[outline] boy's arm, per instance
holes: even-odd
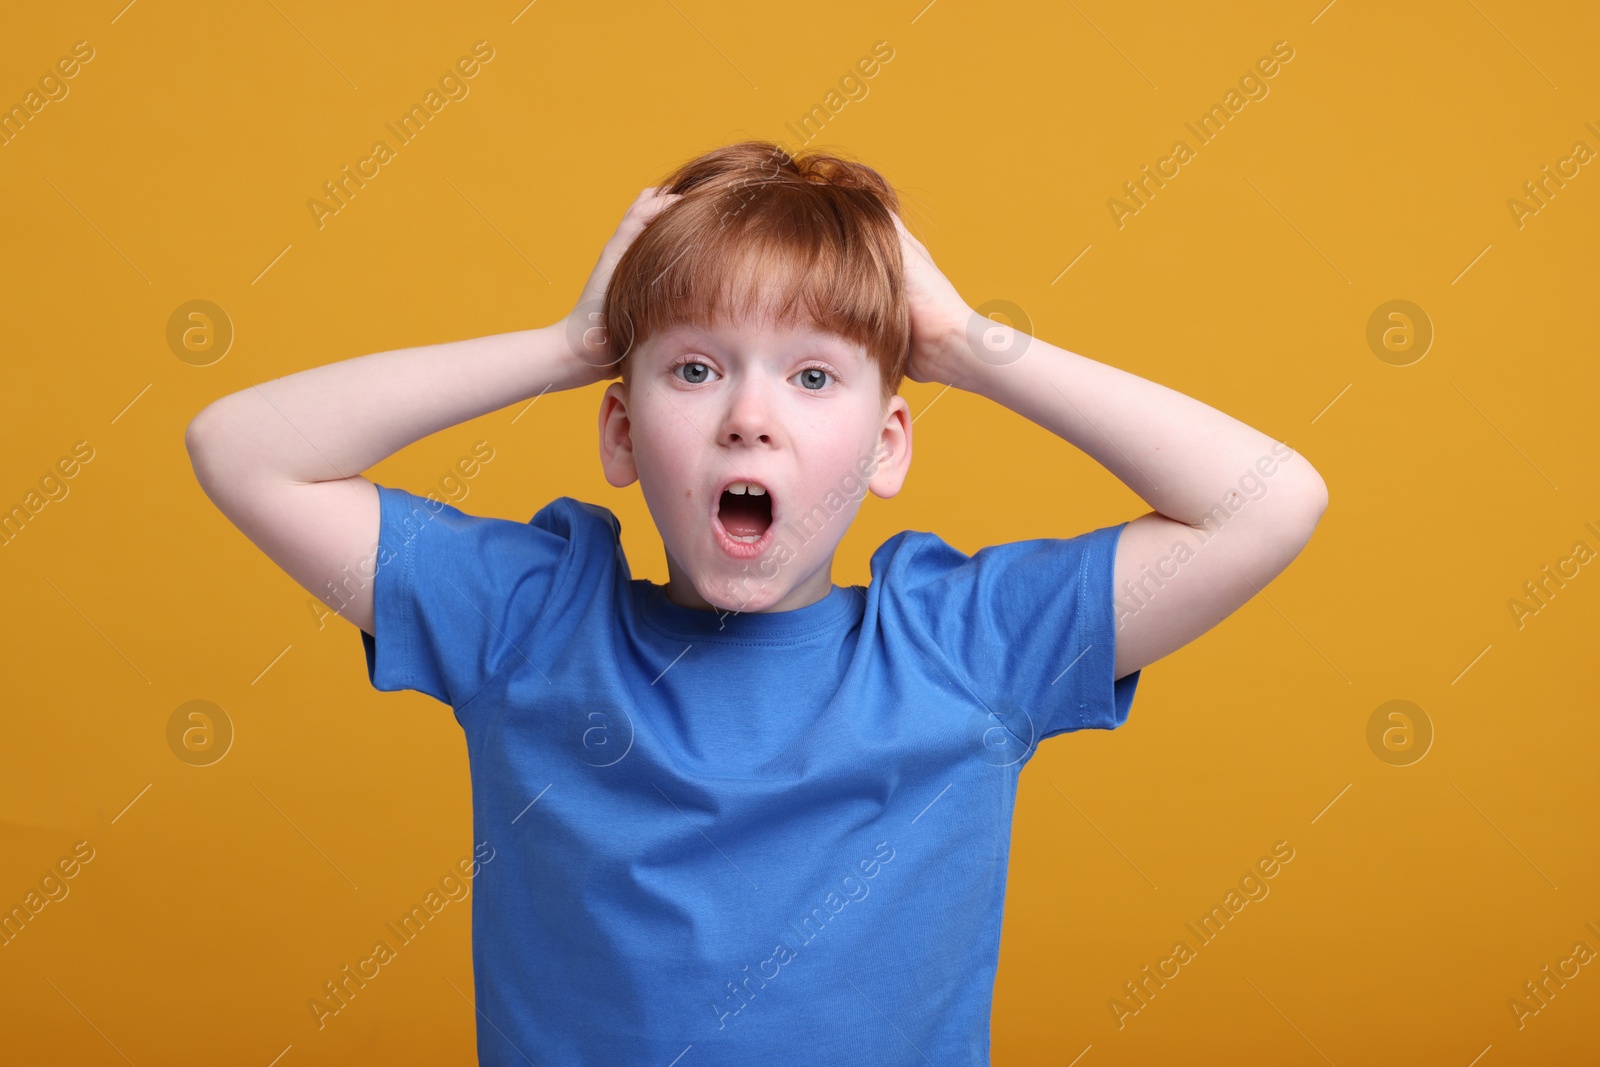
[[[1272,438],[1184,394],[976,316],[936,268],[924,247],[901,226],[913,317],[914,352],[908,376],[917,381],[941,381],[988,397],[1065,439],[1099,461],[1155,510],[1130,522],[1119,537],[1113,582],[1119,602],[1114,677],[1123,677],[1194,640],[1246,602],[1294,559],[1310,538],[1328,503],[1327,485],[1308,461]]]
[[[368,355],[302,371],[223,397],[204,408],[187,426],[185,442],[201,487],[230,521],[301,585],[363,630],[373,630],[373,588],[380,522],[377,488],[360,473],[406,445],[437,431],[545,392],[576,388],[616,375],[616,358],[604,333],[590,318],[621,255],[651,217],[674,198],[645,189],[606,246],[571,316],[542,328]]]

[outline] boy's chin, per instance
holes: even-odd
[[[734,577],[703,576],[697,579],[691,577],[690,583],[697,599],[706,605],[705,609],[721,614],[736,613],[751,613],[769,610],[790,592],[788,587],[779,581],[761,581],[748,573]]]
[[[738,579],[729,579],[720,587],[710,582],[711,588],[702,588],[698,591],[704,599],[719,611],[748,613],[768,610],[780,600],[787,591],[780,583],[773,581],[752,580],[747,574]]]
[[[669,551],[669,578],[665,587],[666,597],[670,602],[697,610],[722,614],[747,610],[744,604],[752,603],[757,593],[752,582],[748,591],[741,588],[738,575],[683,567]]]

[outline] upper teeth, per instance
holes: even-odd
[[[738,495],[765,495],[765,489],[755,483],[749,482],[735,482],[728,486],[726,491]]]

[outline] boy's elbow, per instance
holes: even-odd
[[[1293,524],[1299,529],[1302,546],[1309,542],[1329,504],[1329,495],[1326,483],[1315,470],[1311,468],[1304,480],[1304,484],[1296,487],[1294,494],[1295,503],[1292,509],[1292,514],[1295,520]]]
[[[1314,522],[1319,520],[1327,509],[1329,502],[1329,492],[1325,481],[1313,468],[1311,472],[1312,480],[1308,491],[1308,503]]]
[[[1294,544],[1297,551],[1309,543],[1329,504],[1329,493],[1326,483],[1317,471],[1308,466],[1267,489],[1258,517],[1267,536],[1281,543]]]
[[[184,437],[184,444],[197,479],[208,494],[218,470],[218,459],[220,451],[219,435],[225,423],[226,415],[219,410],[219,402],[213,402],[194,416],[187,425]]]
[[[201,449],[202,431],[202,424],[205,420],[209,406],[194,416],[187,425],[184,437],[184,445],[192,463],[196,462]]]
[[[1329,492],[1326,482],[1317,470],[1302,453],[1297,456],[1299,462],[1279,467],[1279,473],[1284,476],[1282,490],[1286,498],[1285,505],[1290,512],[1303,516],[1309,527],[1314,527],[1329,506]],[[1280,491],[1274,487],[1273,492]]]

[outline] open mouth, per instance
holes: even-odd
[[[762,485],[748,481],[734,481],[721,492],[718,504],[717,518],[729,538],[738,543],[753,545],[761,541],[771,526],[773,519],[772,497]]]

